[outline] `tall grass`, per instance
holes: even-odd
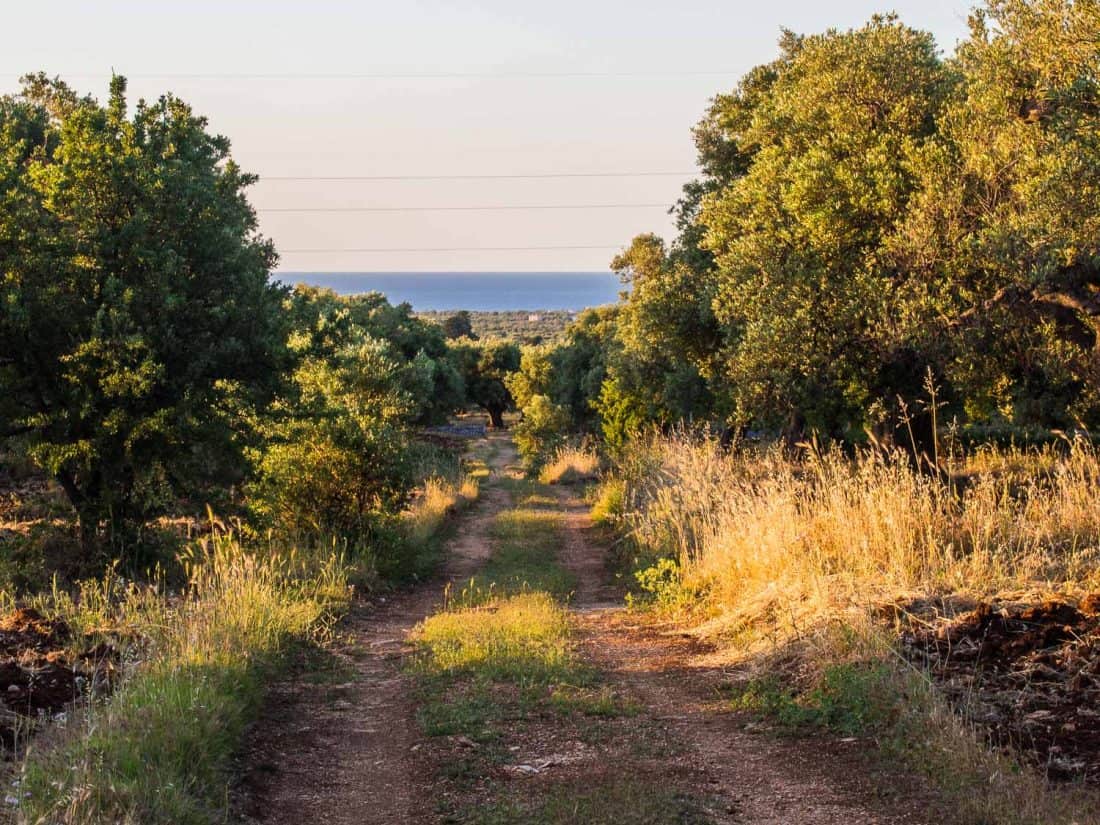
[[[479,484],[476,478],[468,474],[457,479],[431,478],[425,482],[421,493],[402,515],[402,523],[403,531],[408,541],[415,546],[428,544],[437,534],[448,516],[477,499],[479,494]]]
[[[821,620],[902,597],[950,593],[986,596],[1005,590],[1083,590],[1100,585],[1097,563],[1100,558],[1100,455],[1083,443],[1072,445],[1064,456],[1017,454],[1014,465],[1035,467],[1035,473],[983,473],[958,480],[916,472],[906,461],[868,452],[853,459],[838,452],[810,453],[803,462],[791,462],[776,448],[727,456],[713,440],[667,437],[650,440],[623,465],[625,523],[635,544],[655,557],[671,558],[679,565],[679,583],[726,630],[742,630],[765,624],[767,639],[792,635]]]
[[[169,596],[155,586],[126,585],[116,579],[85,587],[80,600],[59,595],[50,607],[81,631],[93,630],[141,640],[130,651],[120,689],[105,699],[94,701],[64,727],[57,728],[32,742],[22,767],[12,817],[20,823],[206,823],[225,820],[230,763],[244,727],[261,703],[265,680],[292,642],[321,632],[348,593],[342,561],[337,557],[305,558],[293,553],[252,553],[231,535],[222,533],[200,544],[185,562],[188,582],[183,592]]]
[[[420,579],[434,573],[442,556],[443,547],[451,517],[478,499],[480,487],[478,470],[445,476],[434,476],[426,479],[410,505],[398,517],[396,534],[394,538],[395,547],[382,559],[379,572],[389,579]]]
[[[957,801],[961,822],[1060,823],[1091,821],[1097,804],[1074,788],[1053,788],[986,746],[983,736],[958,719],[937,695],[929,678],[894,654],[897,630],[882,620],[884,616],[927,622],[929,609],[1000,595],[1078,594],[1100,588],[1100,454],[1084,441],[1038,451],[985,451],[955,462],[953,473],[919,473],[903,458],[869,452],[853,457],[837,452],[809,452],[797,463],[775,448],[728,454],[713,440],[683,435],[653,438],[632,446],[596,501],[601,521],[621,531],[634,552],[637,579],[659,607],[688,618],[705,634],[724,640],[732,658],[744,664],[748,683],[781,684],[791,697],[774,705],[827,722],[842,732],[865,726],[892,756],[925,771]]]
[[[538,476],[539,481],[544,484],[565,484],[596,479],[600,468],[600,459],[598,453],[589,445],[571,445],[559,448],[541,469]]]

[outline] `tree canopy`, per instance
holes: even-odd
[[[255,215],[243,193],[252,180],[231,161],[229,141],[206,131],[206,122],[176,97],[166,96],[128,112],[125,80],[115,77],[106,106],[79,96],[62,83],[38,75],[25,79],[22,94],[0,98],[0,380],[0,433],[24,435],[33,458],[57,478],[81,518],[87,548],[101,525],[109,527],[108,539],[124,540],[124,526],[142,522],[172,495],[183,495],[213,481],[241,477],[244,448],[253,434],[249,411],[263,406],[283,380],[285,326],[281,306],[285,291],[267,280],[276,257],[271,244],[257,234]]]

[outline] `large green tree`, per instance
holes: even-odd
[[[33,459],[57,478],[79,516],[86,551],[106,537],[117,544],[174,496],[201,493],[207,483],[240,479],[253,410],[264,403],[280,379],[285,339],[281,309],[284,291],[269,284],[268,273],[276,259],[272,246],[257,234],[255,215],[243,193],[252,180],[232,162],[228,140],[208,132],[206,122],[175,96],[138,104],[129,115],[123,78],[114,78],[106,106],[77,95],[62,83],[38,76],[25,79],[22,94],[0,98],[0,434],[23,437]]]
[[[804,37],[785,36],[783,60],[766,96],[758,101],[742,139],[758,147],[745,174],[707,198],[701,216],[719,269],[715,305],[719,319],[740,331],[726,365],[741,418],[776,423],[802,418],[815,430],[839,434],[863,430],[872,401],[920,388],[886,385],[896,372],[881,369],[908,345],[907,317],[897,309],[905,301],[907,284],[879,253],[884,239],[904,216],[917,184],[910,160],[935,133],[936,117],[949,84],[930,35],[905,27],[892,17],[877,17],[862,29]]]
[[[345,344],[364,334],[387,344],[389,358],[406,367],[400,371],[412,400],[407,423],[434,424],[445,420],[466,400],[463,378],[454,365],[447,343],[439,326],[415,317],[409,304],[391,305],[383,295],[376,292],[341,297],[331,290],[300,284],[295,287],[289,307],[294,329],[310,340],[299,353],[301,357],[330,358]]]
[[[933,292],[939,313],[927,322],[944,344],[947,372],[965,396],[967,412],[976,419],[1002,418],[1018,424],[1066,426],[1081,421],[1093,427],[1100,419],[1100,28],[1100,6],[1093,0],[994,0],[971,17],[971,37],[961,44],[953,67],[958,81],[940,118],[937,137],[916,158],[921,190],[889,250],[898,266]]]
[[[463,376],[467,400],[485,409],[494,428],[505,427],[504,414],[515,403],[506,383],[509,376],[520,369],[521,348],[512,341],[498,339],[478,342],[459,343],[452,346],[452,357],[458,371]]]

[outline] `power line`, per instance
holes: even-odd
[[[269,181],[316,181],[333,182],[356,181],[451,180],[527,179],[609,178],[644,177],[683,177],[697,175],[697,171],[645,171],[643,172],[596,172],[505,174],[457,174],[423,175],[299,176],[260,176],[260,182]]]
[[[188,80],[375,80],[494,79],[615,78],[677,78],[731,76],[740,76],[744,71],[730,70],[701,70],[697,71],[576,71],[554,72],[394,72],[340,73],[144,73],[136,74],[118,73],[129,79]],[[115,76],[110,72],[81,72],[77,73],[63,73],[59,76],[77,79],[95,79]],[[8,76],[21,77],[23,72],[7,72]]]
[[[669,209],[668,203],[651,203],[641,204],[614,203],[610,204],[565,204],[543,205],[496,205],[474,206],[415,206],[403,207],[397,206],[375,207],[299,207],[259,208],[256,212],[273,213],[348,213],[395,212],[460,211],[508,211],[531,210],[562,210],[654,208]]]
[[[572,250],[605,250],[622,248],[624,244],[611,244],[607,245],[568,245],[522,246],[466,247],[423,247],[411,248],[407,247],[395,248],[313,248],[283,249],[277,250],[282,254],[372,253],[393,253],[450,252],[543,251]]]

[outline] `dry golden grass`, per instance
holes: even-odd
[[[894,633],[882,620],[884,605],[933,604],[940,595],[962,603],[998,595],[1078,594],[1100,588],[1100,454],[1085,442],[1067,444],[1064,451],[984,451],[955,461],[953,475],[918,474],[904,459],[891,460],[871,452],[853,459],[838,452],[812,453],[793,463],[778,448],[728,455],[712,440],[675,437],[654,437],[625,456],[604,504],[610,522],[627,531],[640,558],[654,561],[638,578],[663,609],[681,614],[703,634],[725,640],[729,658],[742,663],[748,676],[813,686],[843,663],[882,662],[882,690],[906,707],[906,717],[892,733],[901,758],[932,776],[958,803],[960,821],[1041,824],[1089,822],[1098,809],[1095,795],[1075,786],[1053,787],[987,746],[986,741],[937,696],[929,678],[896,655]],[[864,708],[865,698],[854,698],[856,708]]]
[[[839,453],[812,454],[802,463],[791,463],[777,450],[726,456],[714,441],[668,438],[651,441],[628,479],[628,520],[635,540],[643,547],[679,561],[681,586],[695,594],[715,620],[714,627],[741,633],[759,624],[768,641],[795,636],[814,624],[902,597],[950,593],[986,596],[1005,591],[1082,591],[1100,586],[1100,506],[1100,458],[1092,448],[1078,443],[1059,459],[1045,453],[1029,463],[1025,454],[1000,459],[1017,470],[1009,475],[986,473],[957,482],[915,472],[907,462],[869,453],[853,460]]]
[[[542,484],[565,484],[596,479],[600,468],[600,460],[598,454],[588,445],[561,447],[554,455],[540,470],[538,478]]]
[[[422,492],[402,515],[402,523],[405,534],[413,546],[426,545],[436,536],[447,517],[477,499],[479,494],[479,480],[472,474],[467,474],[458,479],[431,478],[425,482]]]

